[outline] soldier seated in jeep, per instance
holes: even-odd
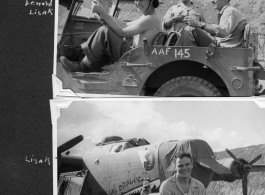
[[[181,2],[180,3],[169,8],[169,9],[166,13],[162,21],[162,26],[163,30],[169,33],[170,35],[170,33],[175,31],[176,32],[178,37],[177,41],[174,45],[181,46],[196,46],[196,42],[193,33],[193,27],[188,26],[187,24],[182,21],[186,17],[184,16],[189,16],[196,20],[203,22],[205,22],[203,11],[199,6],[194,4],[191,0],[181,0]]]
[[[195,27],[194,30],[196,42],[197,46],[208,47],[212,41],[216,40],[218,45],[222,47],[231,48],[237,48],[241,47],[242,48],[246,47],[243,39],[244,37],[244,29],[247,24],[246,19],[240,11],[230,5],[230,0],[212,0],[213,5],[215,9],[219,11],[217,24],[208,24],[194,20],[191,16],[187,16],[183,19],[184,23],[185,23],[192,27]],[[211,35],[207,34],[210,33]]]
[[[92,2],[91,10],[95,13],[100,15],[105,22],[109,27],[102,26],[88,38],[87,42],[83,43],[81,46],[85,54],[85,56],[81,62],[74,62],[70,61],[65,57],[63,56],[60,58],[63,65],[67,69],[72,72],[100,72],[102,67],[106,65],[119,60],[123,54],[131,48],[131,46],[136,47],[143,45],[143,38],[148,38],[148,43],[151,44],[153,40],[157,33],[161,31],[161,25],[159,17],[155,10],[159,5],[159,0],[135,0],[135,4],[138,10],[144,14],[140,18],[134,21],[130,22],[125,22],[116,18],[112,17],[107,13],[99,2],[95,1]],[[129,38],[133,36],[133,43],[130,42],[124,39]]]
[[[163,21],[162,26],[166,27],[170,27],[170,31],[176,31],[175,34],[171,34],[171,36],[177,36],[176,40],[173,45],[178,46],[191,46],[208,47],[213,41],[217,41],[218,46],[229,48],[242,48],[246,47],[243,39],[244,35],[244,29],[247,24],[246,19],[240,11],[230,5],[230,0],[212,0],[215,9],[219,11],[218,16],[218,24],[208,24],[203,21],[199,20],[191,14],[181,14],[177,14],[181,9],[180,4],[176,7],[180,9],[175,9],[175,14],[173,18],[177,21],[177,27],[172,25],[172,19],[168,16],[172,11],[166,14]],[[191,8],[194,7],[189,0],[182,1],[191,6]],[[171,19],[166,19],[169,17]]]

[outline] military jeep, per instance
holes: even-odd
[[[65,56],[70,60],[76,61],[80,60],[80,45],[87,40],[92,33],[102,25],[104,25],[103,21],[93,15],[91,11],[83,6],[89,7],[89,3],[81,0],[60,0],[60,6],[65,6],[68,10],[65,14],[65,24],[59,24],[63,28],[58,30],[57,63],[55,69],[56,78],[60,80],[62,84],[62,89],[69,89],[79,96],[86,97],[95,94],[138,96],[179,96],[186,97],[195,96],[199,97],[210,96],[257,96],[265,94],[265,72],[263,67],[259,63],[256,56],[256,48],[249,42],[250,30],[249,25],[245,27],[244,38],[247,48],[226,48],[218,47],[214,42],[208,47],[198,47],[192,46],[182,47],[166,44],[165,38],[161,42],[164,33],[159,33],[156,38],[153,45],[148,45],[145,39],[143,47],[134,48],[126,53],[116,62],[106,65],[102,72],[83,73],[81,72],[70,72],[64,68],[60,61],[60,56]],[[134,2],[133,0],[101,0],[101,3],[111,16],[121,18],[123,11],[128,12],[128,6]],[[134,14],[132,9],[129,14]]]

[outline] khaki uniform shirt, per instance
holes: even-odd
[[[214,28],[217,37],[225,37],[229,35],[237,26],[241,21],[246,19],[240,11],[233,7],[228,4],[229,5],[224,6],[220,12],[219,14],[221,15],[219,24],[212,24],[212,25],[215,29]]]
[[[214,28],[216,38],[219,44],[224,47],[238,47],[242,44],[244,27],[247,23],[246,19],[240,11],[233,7],[229,4],[225,6],[224,6],[220,12],[219,14],[221,15],[219,24],[211,24]]]
[[[199,6],[195,5],[194,6],[193,2],[191,7],[187,7],[184,3],[180,3],[180,4],[170,7],[166,14],[165,15],[162,22],[162,28],[163,30],[171,32],[172,31],[180,31],[184,26],[185,28],[186,24],[179,22],[173,24],[172,27],[166,28],[165,27],[165,22],[166,20],[175,16],[181,13],[181,15],[190,16],[195,19],[199,21],[205,21],[202,10]]]
[[[206,195],[206,193],[204,185],[199,181],[193,178],[191,178],[191,181],[188,193],[184,193],[184,192],[179,181],[178,180],[175,174],[166,180],[161,184],[160,189],[159,191],[160,195]]]

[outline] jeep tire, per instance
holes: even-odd
[[[217,88],[213,85],[207,81],[197,77],[189,76],[181,76],[183,77],[178,77],[170,80],[161,86],[154,95],[154,96],[165,97],[204,97],[221,96],[221,94]]]

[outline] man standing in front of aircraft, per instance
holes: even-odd
[[[222,47],[232,48],[245,47],[244,38],[243,40],[244,34],[244,29],[247,23],[246,19],[240,11],[230,5],[230,0],[211,0],[213,5],[215,9],[219,11],[217,18],[217,24],[209,24],[195,20],[191,16],[186,16],[183,20],[183,22],[192,27],[195,27],[196,38],[196,42],[198,46],[202,46],[206,47],[210,45],[213,40],[216,39],[218,44]],[[211,35],[207,34],[210,33]]]
[[[203,184],[199,181],[191,177],[192,167],[193,169],[192,159],[190,154],[188,153],[177,153],[174,158],[174,162],[175,166],[176,174],[175,174],[166,180],[161,184],[159,192],[160,192],[160,195],[206,195],[205,188]]]

